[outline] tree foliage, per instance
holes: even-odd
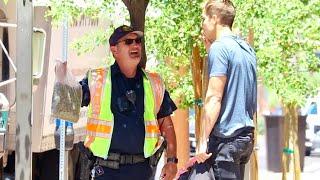
[[[303,105],[307,96],[314,94],[319,86],[320,83],[318,78],[316,78],[319,71],[319,59],[315,56],[315,52],[320,48],[320,0],[306,0],[302,1],[298,0],[287,1],[265,0],[249,0],[245,2],[238,0],[235,2],[237,6],[238,15],[236,19],[236,26],[240,28],[245,32],[250,26],[254,28],[255,36],[255,49],[257,53],[258,61],[258,68],[259,76],[263,78],[263,83],[272,89],[274,89],[284,104],[292,104]]]
[[[319,82],[310,75],[319,73],[319,60],[315,56],[315,51],[320,48],[319,42],[320,22],[319,18],[320,8],[320,0],[293,0],[289,2],[285,1],[267,0],[234,0],[237,10],[237,16],[235,20],[235,27],[240,29],[244,37],[247,35],[248,28],[253,26],[255,35],[255,49],[257,53],[258,61],[258,70],[259,76],[263,79],[263,83],[276,91],[278,95],[284,103],[293,103],[302,105],[306,96],[314,93]],[[202,44],[199,39],[201,24],[202,0],[151,0],[148,7],[146,26],[146,44],[148,57],[155,56],[158,61],[159,65],[157,69],[162,73],[172,93],[177,97],[186,97],[184,105],[189,105],[193,102],[190,66],[191,51],[193,46]],[[89,1],[77,0],[68,0],[64,1],[54,0],[50,0],[51,11],[47,14],[56,19],[60,19],[65,12],[69,12],[74,19],[76,19],[83,15],[95,18],[102,17],[107,18],[116,13],[126,13],[125,17],[129,19],[127,10],[122,9],[123,12],[115,11],[117,4],[123,1],[103,0],[93,0]],[[91,38],[86,38],[89,40],[95,39],[94,46],[98,43],[105,43],[108,36],[102,35],[103,31],[97,31],[100,33],[90,33]],[[85,52],[93,50],[82,39],[75,45],[81,52]],[[75,1],[86,4],[79,7],[75,6]],[[184,75],[178,74],[182,71]]]
[[[202,42],[199,41],[200,30],[201,14],[202,10],[200,5],[203,0],[196,0],[192,1],[186,0],[157,0],[151,1],[151,5],[156,9],[159,15],[148,17],[146,24],[147,49],[150,54],[155,54],[159,63],[156,70],[161,73],[166,82],[171,94],[174,99],[179,99],[181,107],[187,107],[192,105],[194,100],[193,95],[192,80],[190,67],[192,47]]]
[[[199,42],[201,11],[200,0],[190,2],[189,0],[170,1],[166,0],[160,1],[153,0],[149,6],[152,11],[159,11],[161,15],[147,16],[146,35],[147,53],[149,56],[156,56],[159,63],[157,69],[162,75],[166,83],[169,90],[174,98],[182,97],[179,104],[184,107],[189,106],[193,103],[193,95],[191,73],[189,66],[192,46]],[[115,13],[119,13],[119,11],[114,11],[119,5],[119,1],[101,1],[95,6],[91,6],[96,0],[86,1],[68,0],[62,2],[58,0],[51,0],[50,4],[51,10],[47,15],[53,18],[54,24],[58,24],[62,19],[65,13],[68,12],[71,22],[83,16],[95,18],[109,18]],[[90,32],[85,36],[75,41],[71,46],[77,50],[78,54],[92,52],[96,46],[102,43],[106,43],[111,32],[107,32],[103,30],[99,30],[94,32]],[[184,72],[183,77],[175,72]],[[166,64],[168,59],[170,59],[170,65]],[[191,7],[196,7],[186,11],[184,10]],[[155,12],[149,12],[149,14],[155,14]],[[128,13],[124,16],[128,19]],[[111,24],[117,23],[113,21]]]
[[[67,13],[69,20],[69,24],[72,24],[77,21],[84,17],[93,20],[99,19],[100,22],[106,24],[106,29],[99,28],[95,30],[87,32],[84,36],[75,40],[71,42],[70,47],[79,55],[93,52],[95,48],[101,45],[108,45],[108,39],[111,34],[113,29],[123,24],[129,24],[129,13],[127,9],[121,0],[113,1],[115,0],[86,0],[88,1],[80,0],[66,0],[62,1],[58,0],[50,0],[48,6],[50,6],[50,10],[46,12],[46,16],[52,18],[52,24],[57,26],[61,24],[64,17]],[[113,58],[109,55],[106,59],[107,64],[113,63]]]

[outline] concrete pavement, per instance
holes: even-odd
[[[265,136],[259,136],[258,138],[259,152],[258,150],[259,164],[259,180],[281,180],[282,178],[282,173],[276,173],[272,171],[268,171],[267,166],[266,144]],[[320,149],[316,150],[311,153],[311,156],[305,156],[305,159],[304,170],[301,174],[301,179],[304,180],[316,180],[320,179]]]

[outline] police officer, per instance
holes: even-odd
[[[176,138],[172,122],[170,115],[177,109],[169,94],[165,89],[162,81],[158,74],[147,72],[138,65],[141,58],[141,41],[144,34],[140,31],[136,31],[130,26],[123,25],[115,29],[109,40],[110,49],[116,62],[111,67],[94,69],[89,71],[87,77],[81,81],[83,92],[83,105],[88,107],[88,112],[87,135],[84,145],[91,151],[96,158],[92,174],[93,178],[99,180],[105,179],[120,180],[146,180],[152,178],[153,171],[150,165],[150,161],[164,141],[167,143],[166,153],[167,157],[167,161],[162,170],[161,175],[162,179],[173,179],[177,171],[176,142]]]

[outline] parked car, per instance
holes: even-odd
[[[195,133],[195,129],[194,122],[192,125],[190,122],[189,131],[190,129],[189,134],[190,150],[190,157],[191,157],[195,156],[196,150],[196,140]]]
[[[192,107],[190,110],[189,108],[189,118],[193,120],[190,120],[189,123],[189,135],[190,153],[190,157],[193,157],[195,155],[196,151],[196,144],[195,127],[195,119],[194,121],[195,115],[195,111]]]
[[[306,121],[307,125],[306,126],[306,140],[305,144],[306,148],[305,155],[308,156],[312,153],[310,152],[317,148],[320,148],[320,107],[319,109],[320,103],[320,98],[312,98],[314,99],[310,99],[309,103],[307,103],[308,107],[307,110],[308,115]]]

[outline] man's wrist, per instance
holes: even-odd
[[[177,164],[178,162],[178,158],[176,157],[168,157],[167,159],[167,163],[172,163]]]

